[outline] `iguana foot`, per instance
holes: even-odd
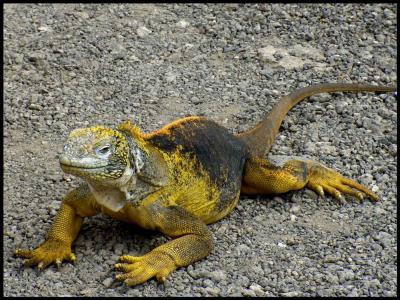
[[[317,163],[314,163],[310,168],[310,175],[309,180],[306,186],[316,192],[323,197],[326,192],[330,194],[343,203],[344,197],[342,193],[355,197],[360,200],[364,200],[364,194],[365,194],[374,201],[378,201],[380,199],[377,195],[360,184],[350,179],[344,177],[339,173],[331,169]]]
[[[171,272],[173,272],[176,268],[175,262],[173,260],[169,255],[159,252],[155,252],[153,251],[141,257],[129,256],[130,255],[121,256],[119,260],[124,263],[119,263],[115,265],[117,271],[125,272],[125,274],[120,274],[116,276],[116,280],[120,281],[124,281],[128,286],[132,286],[143,283],[154,276],[156,276],[156,279],[160,282],[164,282]]]
[[[72,262],[76,262],[76,257],[71,251],[71,247],[64,242],[57,240],[50,239],[46,241],[41,245],[37,248],[33,250],[27,250],[17,249],[14,254],[19,257],[28,258],[24,261],[25,266],[30,266],[37,265],[39,270],[46,268],[50,263],[55,263],[59,268],[63,260],[67,260]]]

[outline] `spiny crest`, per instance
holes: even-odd
[[[203,119],[205,117],[195,116],[191,116],[183,118],[174,121],[166,125],[160,129],[144,135],[147,138],[149,138],[156,135],[169,135],[171,134],[171,130],[181,127],[185,126],[185,123],[192,121],[199,120]]]
[[[142,150],[148,153],[148,150],[146,146],[146,142],[143,138],[143,135],[139,127],[135,124],[132,124],[129,120],[120,124],[117,129],[119,130],[127,133],[135,139],[135,141],[140,148]]]

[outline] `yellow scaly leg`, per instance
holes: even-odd
[[[273,165],[269,161],[259,158],[253,158],[246,162],[245,171],[242,189],[242,193],[253,194],[279,194],[294,190],[297,190],[306,187],[315,191],[322,197],[327,193],[340,200],[344,199],[342,194],[346,194],[362,200],[365,194],[376,202],[379,198],[377,195],[360,184],[343,176],[335,170],[326,167],[319,163],[309,160],[288,160],[282,167]]]

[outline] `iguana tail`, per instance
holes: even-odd
[[[260,122],[253,128],[247,131],[237,134],[238,138],[245,142],[253,156],[262,157],[269,151],[275,139],[281,124],[284,118],[290,109],[299,102],[307,97],[320,93],[343,92],[358,92],[362,91],[369,92],[393,92],[398,89],[394,86],[378,86],[358,84],[332,83],[328,83],[326,84],[319,84],[299,89],[288,95],[280,99],[273,107],[270,113]]]

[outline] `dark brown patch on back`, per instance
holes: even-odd
[[[180,147],[183,153],[187,153],[195,159],[208,173],[211,179],[219,189],[221,193],[220,201],[217,206],[218,211],[222,209],[232,201],[240,190],[243,169],[247,154],[244,143],[232,134],[225,128],[212,121],[203,118],[195,117],[183,119],[176,121],[160,130],[145,136],[146,141],[155,146],[167,152],[173,152]]]

